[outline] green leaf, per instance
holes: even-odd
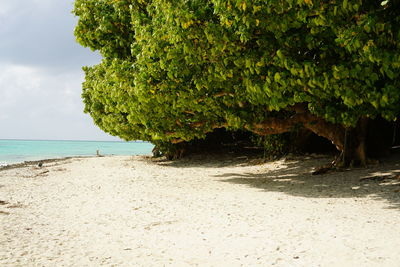
[[[274,79],[277,83],[278,82],[282,79],[281,78],[280,73],[277,72],[276,74],[275,72]]]
[[[343,0],[343,5],[342,3],[343,9],[347,9],[348,4],[348,0]]]
[[[279,48],[279,51],[278,49],[276,53],[277,55],[280,59],[284,59],[284,56],[281,50]]]

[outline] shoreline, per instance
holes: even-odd
[[[206,155],[176,161],[156,160],[146,156],[116,156],[51,159],[40,169],[36,160],[27,165],[0,171],[0,266],[60,266],[64,265],[85,266],[159,266],[167,265],[184,266],[200,265],[205,266],[317,266],[396,266],[400,260],[399,250],[400,236],[397,229],[400,221],[400,181],[393,175],[400,175],[399,154],[379,165],[319,175],[311,175],[313,168],[323,165],[331,158],[323,157],[295,157],[265,162],[243,157],[223,157]]]
[[[0,168],[0,172],[4,170],[27,167],[37,165],[40,163],[45,163],[62,162],[67,160],[74,159],[98,157],[104,157],[102,156],[66,156],[68,157],[52,158],[47,158],[40,160],[31,160],[15,163],[9,163],[11,164],[6,163],[6,165],[1,165]],[[111,156],[113,155],[108,155]]]
[[[13,165],[31,161],[36,161],[56,158],[96,156],[99,152],[102,155],[116,155],[147,154],[151,152],[153,145],[147,142],[134,142],[112,141],[101,141],[67,140],[3,140],[0,139],[0,166]]]

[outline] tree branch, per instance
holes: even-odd
[[[316,134],[325,138],[329,139],[338,149],[338,150],[342,151],[344,147],[344,139],[345,129],[342,125],[329,123],[323,119],[318,117],[314,115],[309,112],[304,104],[298,104],[289,108],[297,113],[292,116],[292,117],[284,119],[278,118],[270,118],[261,123],[258,123],[244,126],[246,129],[255,133],[259,135],[263,135],[278,134],[288,132],[292,130],[295,126],[300,125],[310,130]]]

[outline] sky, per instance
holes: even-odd
[[[100,62],[101,58],[98,54],[76,43],[73,31],[78,19],[70,12],[73,8],[73,0],[0,0],[0,139],[34,139],[57,140],[99,140],[110,141],[118,139],[102,132],[93,122],[89,114],[83,114],[83,104],[81,98],[81,85],[84,79],[82,66],[94,65]]]

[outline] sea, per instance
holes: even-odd
[[[116,141],[77,141],[55,140],[0,140],[0,166],[29,161],[77,156],[93,156],[97,155],[97,150],[100,155],[143,155],[150,154],[154,146],[151,143],[139,141],[130,142]]]

